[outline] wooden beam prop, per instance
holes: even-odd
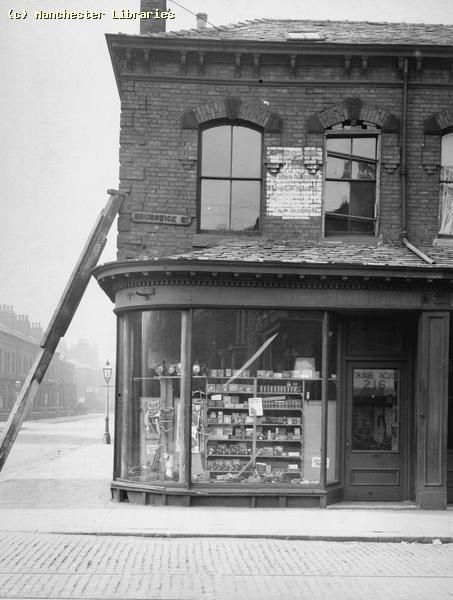
[[[65,334],[77,309],[90,280],[91,274],[98,262],[107,240],[107,235],[123,201],[124,196],[113,190],[108,190],[110,197],[105,207],[100,214],[71,275],[66,286],[41,343],[41,348],[30,370],[8,418],[0,443],[0,472],[4,465],[30,407],[42,381],[60,340]]]

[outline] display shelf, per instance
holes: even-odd
[[[308,379],[260,377],[237,378],[235,383],[224,384],[230,377],[206,377],[205,410],[205,422],[208,428],[204,440],[205,472],[213,482],[218,481],[217,476],[229,474],[243,477],[264,478],[267,482],[280,477],[300,478],[303,470],[303,405],[305,396],[310,397]],[[262,415],[254,415],[250,413],[251,398],[261,398]],[[231,449],[230,445],[239,445]],[[289,465],[296,467],[291,469]]]
[[[296,427],[301,425],[301,423],[294,423],[290,424],[286,423],[262,423],[257,420],[257,426],[269,428],[272,427]],[[250,422],[236,421],[232,421],[227,423],[223,422],[213,421],[215,420],[208,419],[208,425],[228,426],[232,425],[237,426],[250,425]]]

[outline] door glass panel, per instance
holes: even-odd
[[[399,451],[399,369],[363,369],[353,369],[352,434],[352,450],[359,451],[374,451],[395,452]]]

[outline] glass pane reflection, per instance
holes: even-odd
[[[376,138],[357,137],[352,139],[352,154],[356,156],[376,159]]]
[[[399,451],[399,369],[353,369],[353,395],[352,418],[352,450],[387,451]]]
[[[237,178],[261,178],[261,135],[258,131],[244,127],[233,127],[232,168],[232,177]]]
[[[203,131],[202,136],[202,176],[209,177],[229,177],[231,172],[231,126],[218,126]]]
[[[202,229],[209,230],[228,230],[230,225],[230,181],[218,180],[203,180],[201,187],[201,213],[200,224]]]
[[[233,231],[258,230],[259,226],[260,196],[261,187],[260,182],[254,181],[232,181],[231,229]]]

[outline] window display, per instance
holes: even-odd
[[[131,326],[131,354],[134,359],[132,373],[132,389],[133,393],[129,406],[122,406],[126,417],[126,430],[123,434],[123,471],[122,476],[130,480],[146,482],[180,481],[183,473],[183,409],[181,399],[180,367],[181,344],[181,313],[177,311],[150,311],[128,316]]]
[[[127,314],[124,318],[128,334],[121,349],[129,359],[126,383],[122,389],[128,392],[120,400],[119,417],[121,424],[121,478],[156,486],[195,485],[220,486],[320,486],[322,470],[323,368],[323,313],[306,311],[235,309],[194,309],[191,320],[182,310],[154,310]],[[328,479],[334,479],[336,466],[336,362],[333,357],[328,363],[329,393],[329,422],[327,468]],[[187,336],[189,322],[192,335]]]
[[[213,484],[271,484],[294,485],[307,484],[318,485],[320,481],[321,443],[321,334],[322,314],[279,310],[218,310],[195,310],[194,323],[194,352],[205,374],[193,379],[193,424],[197,422],[197,437],[192,449],[192,481]]]

